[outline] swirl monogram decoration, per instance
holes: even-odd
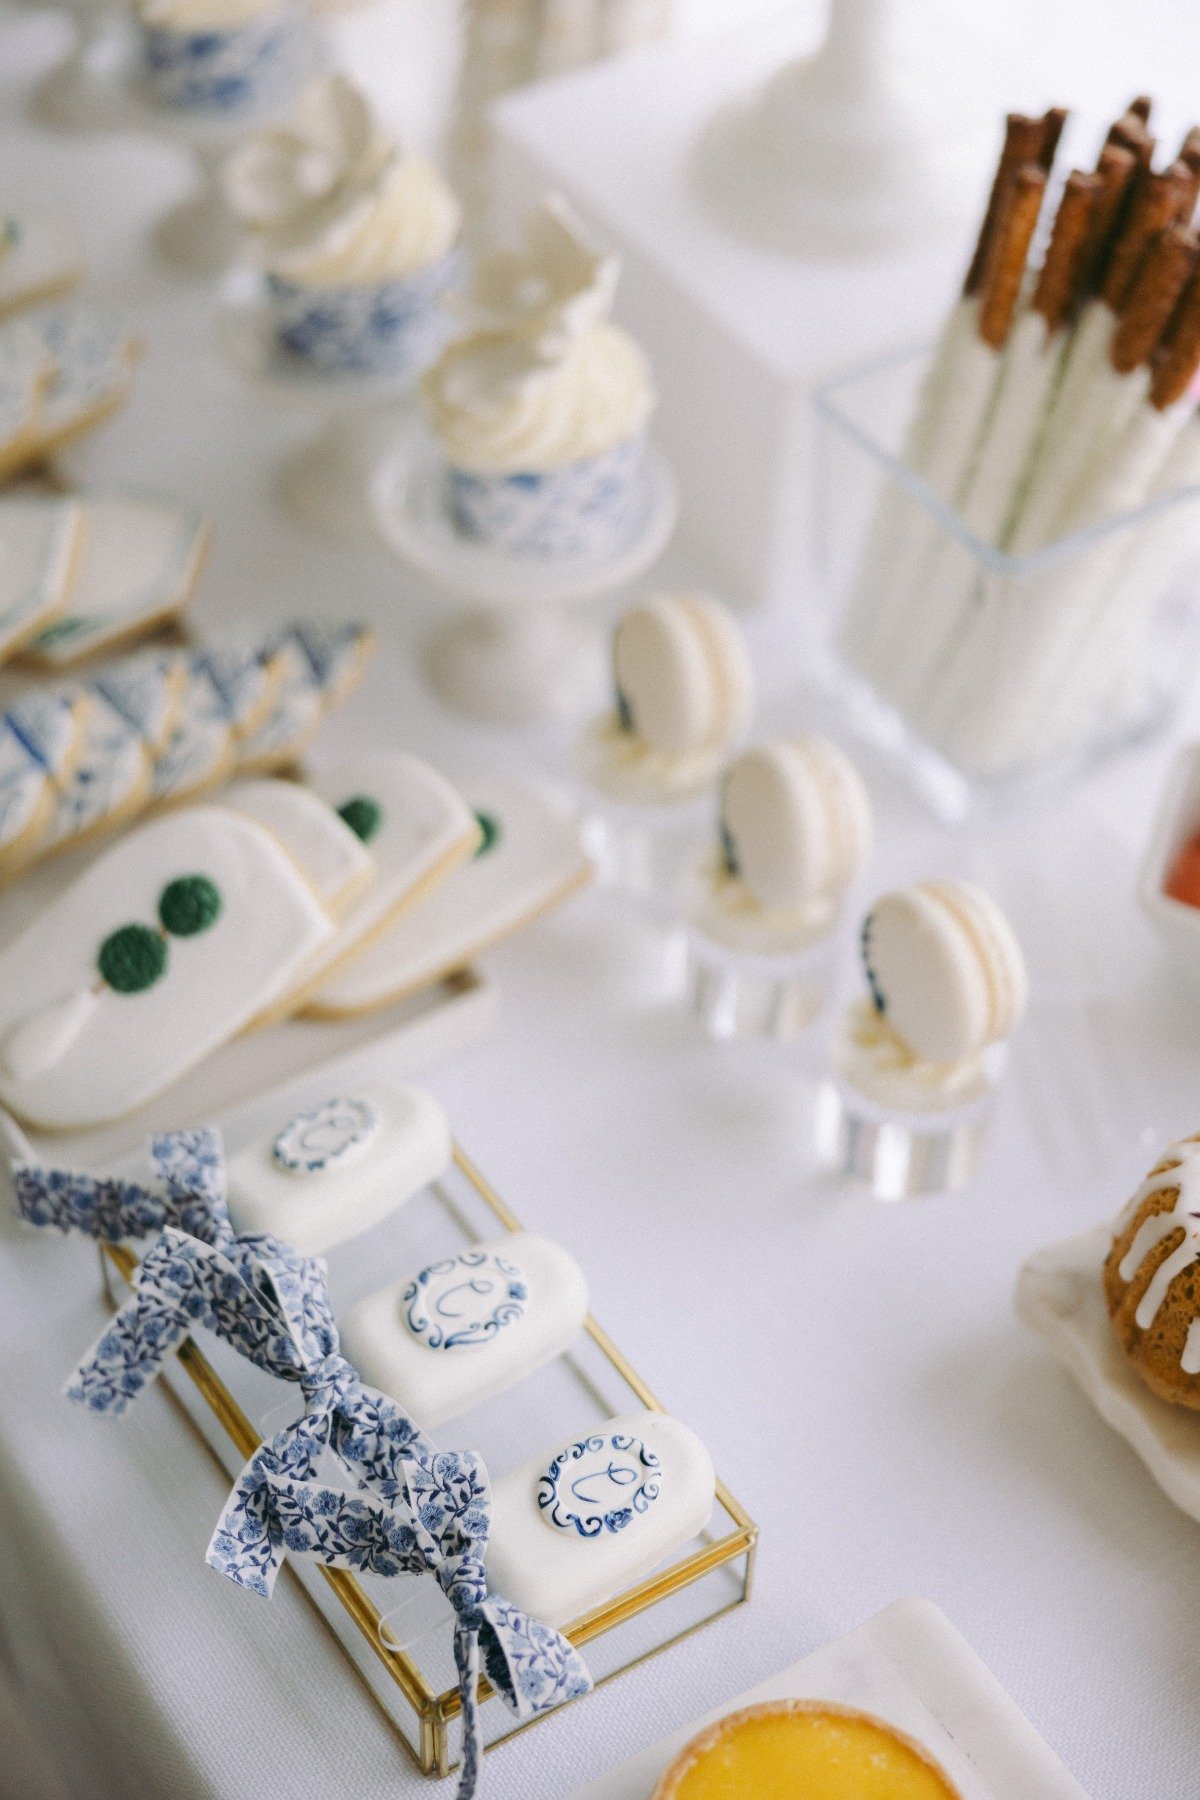
[[[637,1437],[619,1433],[608,1435],[592,1435],[563,1449],[538,1480],[537,1502],[544,1518],[554,1527],[591,1539],[623,1530],[648,1511],[661,1492],[661,1459]]]
[[[364,1150],[378,1134],[382,1124],[382,1116],[377,1106],[367,1099],[342,1098],[326,1101],[320,1106],[296,1116],[278,1133],[272,1145],[271,1158],[277,1168],[298,1176],[318,1175],[343,1164]]]
[[[472,1452],[440,1452],[390,1398],[364,1388],[353,1366],[342,1356],[322,1264],[263,1234],[236,1235],[226,1209],[224,1156],[219,1132],[202,1130],[156,1138],[150,1149],[156,1177],[152,1187],[19,1163],[12,1174],[21,1215],[30,1222],[113,1242],[158,1232],[135,1273],[132,1293],[70,1381],[69,1396],[98,1412],[119,1414],[135,1399],[196,1324],[215,1332],[258,1367],[301,1388],[304,1414],[256,1450],[239,1475],[209,1545],[206,1561],[240,1586],[268,1597],[285,1555],[308,1556],[332,1566],[385,1576],[432,1573],[455,1610],[454,1649],[463,1715],[462,1800],[476,1791],[482,1746],[477,1694],[481,1663],[497,1692],[521,1721],[590,1690],[592,1678],[568,1640],[488,1592],[484,1560],[491,1523],[490,1491],[484,1462]],[[342,1490],[314,1479],[325,1448],[339,1460],[359,1491]]]
[[[482,1346],[524,1316],[528,1291],[523,1272],[517,1265],[491,1252],[473,1250],[433,1263],[421,1271],[403,1292],[405,1322],[412,1334],[432,1350],[450,1350]]]

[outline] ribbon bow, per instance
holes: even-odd
[[[395,1402],[365,1386],[341,1352],[323,1265],[266,1235],[236,1235],[226,1205],[224,1160],[220,1133],[205,1129],[152,1140],[156,1186],[19,1164],[12,1170],[20,1212],[30,1222],[110,1241],[159,1233],[135,1272],[131,1293],[67,1387],[71,1397],[100,1412],[121,1413],[155,1376],[186,1335],[199,1324],[224,1339],[256,1366],[300,1387],[304,1412],[254,1452],[235,1484],[207,1551],[207,1562],[242,1586],[268,1597],[285,1554],[295,1554],[381,1576],[433,1573],[455,1612],[454,1650],[463,1715],[462,1800],[475,1794],[482,1746],[477,1693],[481,1659],[493,1687],[522,1721],[591,1689],[587,1666],[566,1638],[488,1592],[484,1559],[491,1523],[490,1491],[484,1463],[472,1452],[439,1452]],[[358,1485],[358,1493],[327,1485],[315,1478],[327,1447]]]
[[[383,1576],[433,1573],[455,1612],[454,1650],[463,1718],[462,1770],[457,1797],[467,1800],[476,1792],[483,1743],[477,1695],[481,1661],[493,1688],[521,1721],[589,1691],[593,1683],[583,1660],[566,1637],[489,1592],[484,1560],[491,1523],[490,1489],[484,1464],[473,1452],[438,1452],[390,1401],[361,1392],[375,1412],[361,1421],[367,1441],[358,1473],[371,1491],[354,1494],[278,1469],[264,1470],[261,1450],[246,1468],[253,1489],[239,1506],[241,1484],[210,1544],[207,1561],[239,1584],[269,1592],[262,1554],[264,1536],[327,1565]],[[406,1447],[392,1428],[398,1420],[405,1427]]]

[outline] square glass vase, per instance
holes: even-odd
[[[1026,554],[1011,555],[980,537],[899,455],[930,358],[928,350],[905,350],[835,379],[816,392],[812,499],[814,564],[821,597],[809,645],[813,675],[837,696],[852,728],[900,766],[938,817],[955,823],[982,805],[1012,803],[1078,773],[1166,724],[1200,659],[1200,486],[1181,487]]]

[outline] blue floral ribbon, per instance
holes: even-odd
[[[206,1129],[153,1139],[154,1187],[18,1163],[12,1170],[19,1210],[31,1222],[110,1241],[158,1234],[135,1271],[131,1293],[68,1385],[70,1396],[99,1412],[122,1413],[197,1324],[219,1336],[260,1369],[300,1386],[304,1411],[248,1459],[227,1502],[207,1552],[207,1562],[243,1587],[268,1596],[286,1554],[384,1576],[433,1573],[455,1612],[454,1650],[463,1716],[461,1800],[475,1793],[482,1747],[477,1691],[481,1660],[493,1687],[522,1721],[591,1689],[587,1667],[568,1639],[488,1592],[484,1558],[491,1525],[490,1491],[485,1466],[473,1452],[440,1452],[391,1399],[366,1387],[342,1353],[328,1294],[325,1265],[264,1234],[236,1235],[226,1207],[223,1151],[219,1133]],[[352,1494],[315,1479],[327,1447],[360,1486]]]

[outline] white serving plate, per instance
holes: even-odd
[[[1103,1418],[1130,1444],[1170,1499],[1186,1513],[1200,1522],[1200,1419],[1186,1409],[1162,1401],[1146,1387],[1120,1349],[1109,1319],[1101,1281],[1102,1266],[1112,1240],[1110,1227],[1103,1225],[1039,1251],[1022,1267],[1015,1294],[1015,1306],[1021,1320],[1036,1332],[1071,1372]]]
[[[1200,829],[1200,743],[1183,746],[1173,761],[1160,798],[1159,807],[1139,872],[1137,895],[1141,908],[1152,923],[1180,971],[1194,986],[1200,984],[1200,910],[1167,896],[1163,886],[1180,850]]]
[[[933,1604],[920,1598],[896,1602],[853,1631],[789,1667],[573,1794],[569,1800],[648,1800],[663,1770],[689,1741],[710,1724],[745,1706],[785,1698],[817,1699],[858,1708],[887,1721],[924,1747],[958,1788],[963,1800],[1087,1800],[1085,1793],[968,1644]]]

